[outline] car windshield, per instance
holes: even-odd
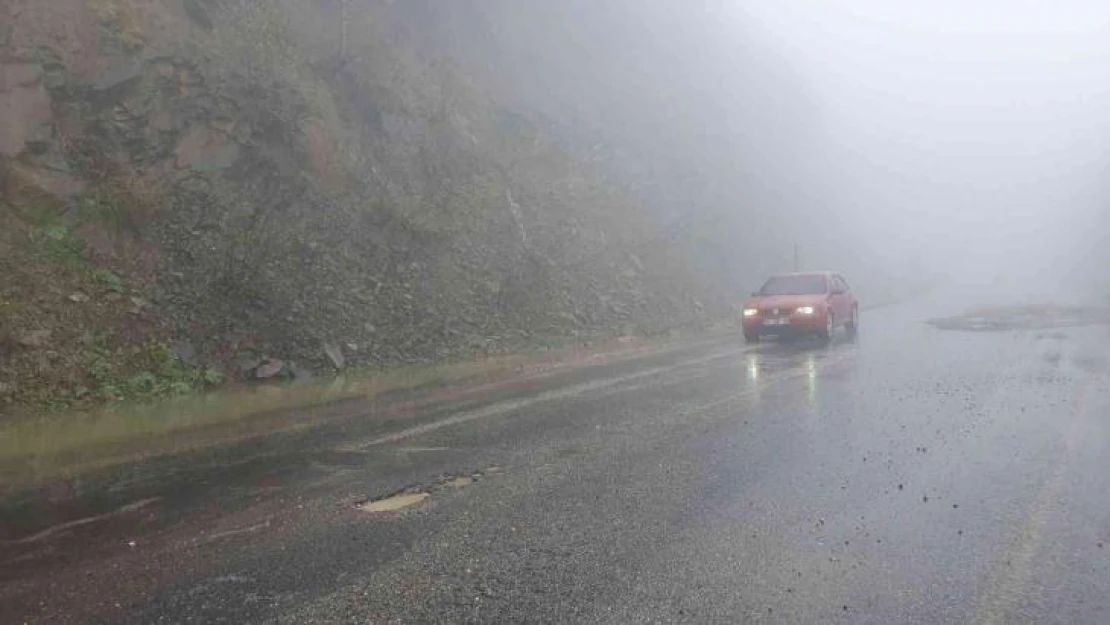
[[[801,295],[824,294],[828,289],[824,276],[818,275],[798,275],[796,276],[782,276],[770,278],[758,292],[759,295]]]

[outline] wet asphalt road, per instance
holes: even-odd
[[[297,470],[239,476],[232,469],[218,491],[173,511],[166,501],[141,502],[107,520],[69,528],[35,539],[2,581],[0,621],[169,623],[576,622],[1110,623],[1110,327],[971,333],[938,330],[921,322],[943,307],[919,302],[866,313],[859,338],[840,337],[829,346],[803,342],[749,346],[729,340],[639,362],[591,369],[461,406],[450,406],[372,435],[348,437],[307,453]],[[355,504],[402,489],[429,494],[422,503],[399,512],[370,514]]]

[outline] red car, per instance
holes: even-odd
[[[743,329],[745,338],[752,343],[767,335],[782,336],[804,334],[813,334],[829,341],[838,327],[844,326],[849,334],[854,334],[859,328],[859,304],[846,280],[839,274],[828,272],[785,274],[771,277],[758,292],[754,293],[743,308]]]

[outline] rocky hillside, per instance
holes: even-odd
[[[728,312],[728,299],[695,269],[697,250],[676,240],[671,224],[566,142],[547,117],[486,86],[471,67],[430,39],[422,24],[435,4],[376,0],[6,0],[0,10],[0,411],[71,407],[124,398],[191,392],[233,379],[311,375],[351,366],[428,362],[628,333],[652,334],[703,323]]]

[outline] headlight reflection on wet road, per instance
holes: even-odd
[[[751,387],[757,401],[760,396],[762,388],[777,379],[803,377],[805,385],[806,401],[813,410],[818,407],[819,376],[820,370],[818,357],[813,351],[798,355],[785,362],[763,354],[759,350],[747,354],[745,360],[745,375],[747,386]]]

